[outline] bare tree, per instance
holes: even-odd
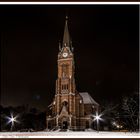
[[[122,107],[122,114],[124,119],[126,123],[130,130],[131,129],[133,131],[134,131],[138,130],[139,126],[139,97],[137,93],[133,94],[135,95],[129,97],[125,97],[123,98]]]

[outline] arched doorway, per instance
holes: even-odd
[[[67,121],[63,121],[62,125],[62,129],[68,129],[68,122]]]
[[[69,121],[68,117],[63,117],[61,121],[61,129],[65,130],[69,128]]]

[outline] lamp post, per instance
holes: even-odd
[[[100,120],[99,116],[96,116],[97,128],[98,133],[99,131],[99,118]]]
[[[98,112],[96,112],[96,115],[94,117],[94,121],[98,122],[97,123],[97,132],[99,132],[99,121],[104,119],[101,118],[102,114],[98,115]]]
[[[8,120],[7,124],[11,123],[11,129],[9,130],[13,131],[13,127],[15,122],[18,122],[17,119],[18,116],[16,116],[14,117],[12,113],[10,117],[6,116],[8,117],[6,117]]]
[[[82,100],[80,100],[79,103],[79,131],[80,129],[80,105],[82,104]]]
[[[47,127],[49,131],[49,126],[50,128],[49,124],[50,118],[51,117],[50,114],[47,118]]]

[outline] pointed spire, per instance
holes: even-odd
[[[70,37],[68,27],[68,16],[66,16],[65,25],[64,31],[63,42],[63,43],[64,48],[66,46],[70,47]]]

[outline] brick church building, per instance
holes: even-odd
[[[88,92],[79,92],[76,90],[75,75],[74,50],[73,52],[72,41],[71,43],[68,27],[68,20],[66,17],[64,32],[63,40],[62,44],[63,45],[59,44],[59,50],[57,63],[58,67],[58,76],[56,82],[56,89],[54,98],[52,102],[48,107],[49,113],[47,114],[46,121],[47,129],[55,130],[58,129],[83,130],[90,128],[93,128],[93,113],[94,115],[96,111],[97,113],[100,105],[92,98]]]

